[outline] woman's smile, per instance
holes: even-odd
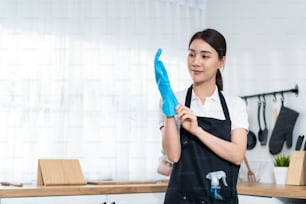
[[[191,70],[193,75],[198,75],[202,73],[204,71],[196,70]]]

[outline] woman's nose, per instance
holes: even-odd
[[[197,55],[196,55],[193,60],[192,63],[193,66],[199,66],[201,57]]]

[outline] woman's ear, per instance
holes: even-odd
[[[223,56],[222,59],[219,60],[219,69],[223,68],[225,65],[226,60],[226,56]]]

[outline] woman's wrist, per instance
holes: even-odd
[[[203,129],[202,128],[198,126],[194,132],[194,134],[197,138],[198,137],[202,134],[203,134]]]

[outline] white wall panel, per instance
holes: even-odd
[[[299,94],[297,98],[293,93],[284,95],[285,99],[284,104],[300,113],[293,132],[293,146],[298,135],[305,134],[305,116],[306,86],[305,79],[306,73],[304,56],[306,56],[306,13],[302,11],[306,10],[306,2],[302,0],[291,1],[287,0],[282,1],[270,0],[266,1],[256,0],[252,0],[224,1],[218,0],[216,1],[208,1],[207,10],[207,26],[216,28],[222,32],[227,39],[228,49],[227,64],[223,72],[225,83],[225,90],[230,93],[241,96],[276,91],[291,89],[298,83],[299,89]],[[273,174],[272,170],[273,166],[272,156],[269,152],[268,146],[262,146],[258,144],[255,148],[247,152],[248,159],[259,180],[263,182],[273,182]],[[273,97],[266,97],[267,103],[267,118],[269,133],[268,142],[269,140],[275,123],[274,112],[275,107],[279,108],[280,103],[274,104]],[[258,134],[257,111],[257,98],[248,100],[248,107],[250,123],[250,129]],[[288,149],[285,144],[281,153],[289,154],[292,149]],[[244,175],[243,179],[246,179],[246,170],[243,164],[241,173]],[[276,97],[280,100],[280,95]]]

